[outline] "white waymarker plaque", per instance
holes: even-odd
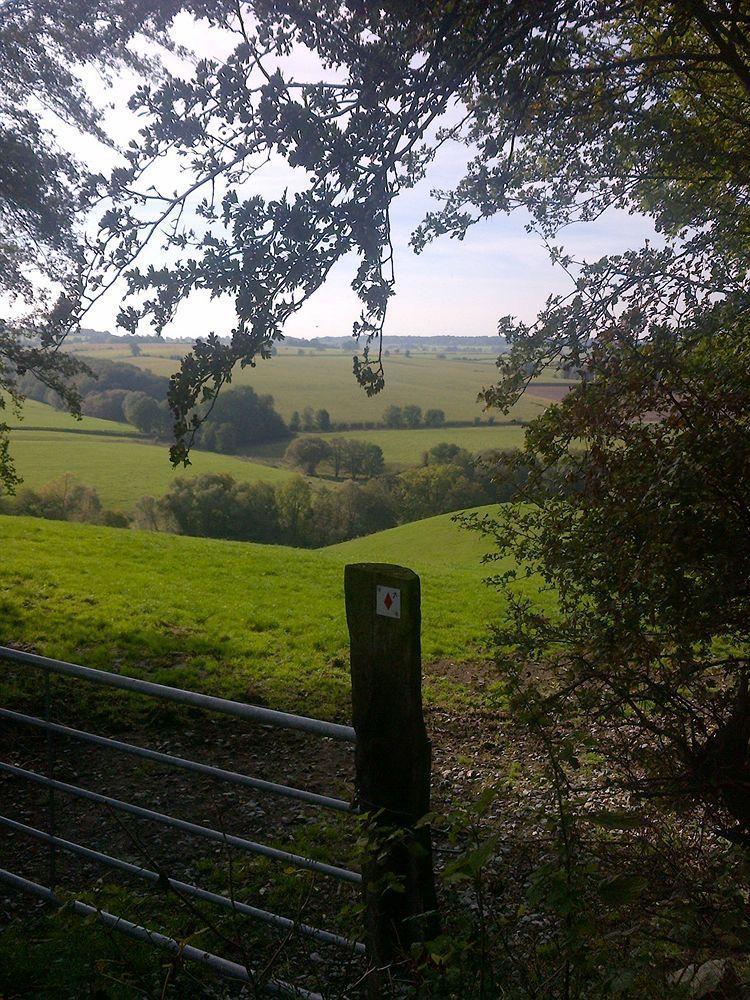
[[[400,590],[379,585],[378,584],[376,594],[376,614],[383,616],[398,619],[400,619]]]

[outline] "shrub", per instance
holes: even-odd
[[[403,425],[412,429],[420,426],[422,421],[422,411],[420,406],[412,404],[403,407]]]
[[[163,525],[171,525],[171,529],[184,534],[261,542],[277,541],[279,532],[273,487],[264,483],[239,483],[227,474],[207,474],[189,478],[181,477],[175,480],[162,498],[154,503],[152,498],[143,498],[136,511],[136,524],[156,530]]]
[[[82,412],[89,416],[120,422],[126,421],[124,410],[124,402],[130,394],[126,389],[111,389],[101,392],[89,393],[84,399],[82,405]]]
[[[200,446],[208,449],[230,453],[244,450],[258,444],[288,436],[288,428],[273,406],[273,397],[267,395],[259,396],[250,386],[243,386],[220,393],[215,400],[210,416],[202,426],[198,438]]]
[[[2,512],[50,519],[108,525],[118,527],[127,527],[129,523],[127,516],[121,512],[104,509],[96,489],[78,482],[72,474],[66,473],[57,479],[48,483],[36,490],[28,488],[21,489],[15,498],[4,500]]]
[[[123,402],[122,409],[125,420],[139,429],[142,433],[152,435],[161,435],[165,430],[165,414],[156,399],[140,391],[128,393]]]
[[[386,427],[393,428],[399,428],[404,426],[404,421],[402,407],[391,405],[384,411],[383,422]]]

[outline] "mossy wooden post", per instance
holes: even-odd
[[[414,942],[431,938],[438,930],[430,830],[425,826],[416,829],[416,823],[429,811],[431,754],[423,717],[421,687],[421,614],[419,577],[412,571],[394,564],[351,564],[345,567],[346,614],[350,640],[353,716],[356,735],[356,784],[359,807],[373,813],[376,842],[384,838],[385,849],[369,853],[363,864],[367,943],[372,963],[379,968],[387,966]]]

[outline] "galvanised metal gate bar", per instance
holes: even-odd
[[[110,687],[166,701],[179,703],[273,726],[351,742],[357,741],[352,727],[266,709],[91,668],[6,647],[0,645],[0,660],[16,663]],[[365,945],[344,937],[235,900],[64,839],[7,817],[0,816],[0,826],[45,843],[54,851],[58,849],[155,884],[167,885],[178,893],[198,899],[234,913],[344,949],[352,955],[364,955]],[[0,772],[43,786],[49,790],[85,800],[230,847],[359,886],[363,879],[359,873],[161,813],[5,762],[0,762]],[[358,811],[347,801],[273,782],[76,729],[35,716],[0,708],[0,719],[35,728],[238,785],[342,812]],[[252,972],[231,961],[179,942],[79,901],[73,901],[74,912],[95,915],[107,926],[206,965],[223,976],[252,983]],[[52,903],[60,905],[52,889],[0,868],[0,880]],[[315,1000],[319,995],[283,982],[269,982],[267,991],[279,995],[290,995]],[[54,811],[49,816],[54,824]]]
[[[48,671],[82,678],[96,684],[144,694],[159,699],[193,706],[285,729],[301,731],[344,741],[356,742],[356,732],[352,727],[300,716],[224,699],[192,691],[171,687],[34,654],[0,645],[0,659],[43,668]]]
[[[50,847],[50,888],[0,868],[0,880],[59,906],[54,890],[54,857],[59,850],[241,915],[348,950],[351,957],[365,954],[365,946],[336,934],[246,904],[59,837],[55,831],[55,793],[82,799],[208,840],[360,886],[364,898],[367,975],[361,978],[371,1000],[383,997],[391,963],[398,961],[402,979],[411,945],[428,940],[439,932],[430,831],[423,818],[430,812],[430,745],[424,722],[421,692],[421,603],[419,578],[411,570],[388,564],[356,564],[345,567],[346,616],[349,633],[354,728],[223,699],[0,646],[0,660],[44,670],[44,719],[0,707],[0,719],[44,731],[47,743],[47,775],[0,761],[0,773],[29,781],[48,790],[47,832],[1,815],[0,826]],[[50,720],[50,677],[52,673],[259,723],[357,744],[355,759],[356,805],[330,796],[269,781],[66,726]],[[364,853],[362,874],[161,813],[53,778],[52,738],[56,735],[338,812],[367,812],[378,848]],[[252,970],[75,900],[73,911],[95,916],[106,925],[203,964],[222,975],[253,983]],[[268,992],[311,1000],[323,1000],[317,994],[288,983],[271,982]]]
[[[357,954],[365,954],[365,946],[361,943],[354,943],[341,936],[252,906],[148,869],[52,835],[4,816],[0,816],[0,825],[86,859],[156,884],[167,882],[169,886],[182,894],[206,901],[238,914],[247,916],[287,931],[293,931],[324,943],[335,944],[352,950]]]
[[[99,803],[117,811],[124,812],[216,842],[285,863],[298,868],[312,871],[356,884],[361,884],[361,875],[344,868],[327,864],[230,834],[161,813],[74,785],[48,778],[31,770],[0,762],[0,771],[67,794],[79,798]]]
[[[246,967],[190,945],[183,944],[174,939],[77,900],[68,904],[73,911],[83,916],[94,916],[105,925],[135,939],[163,948],[178,957],[200,962],[226,978],[252,983],[253,979]],[[0,868],[0,880],[59,907],[64,905],[49,888]],[[271,980],[264,984],[265,991],[272,995],[297,997],[301,1000],[323,1000],[320,994],[276,980]]]
[[[254,789],[305,802],[314,805],[346,812],[356,812],[355,808],[350,802],[256,778],[160,752],[79,730],[13,711],[0,708],[0,717],[44,729],[49,732],[70,737],[176,767],[184,769]]]

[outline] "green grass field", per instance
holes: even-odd
[[[106,434],[120,437],[127,436],[139,436],[138,429],[128,424],[87,416],[77,419],[66,411],[60,411],[50,405],[27,398],[23,405],[22,414],[20,418],[10,409],[5,410],[2,418],[12,429],[25,431],[44,430],[69,431],[73,433]]]
[[[280,413],[288,420],[294,410],[302,411],[305,406],[327,409],[333,421],[379,421],[388,405],[416,404],[423,408],[442,408],[448,420],[471,420],[478,416],[487,419],[476,399],[481,388],[492,383],[496,374],[495,357],[448,355],[442,358],[430,353],[416,353],[409,357],[394,354],[385,360],[386,387],[378,396],[369,399],[355,381],[352,372],[352,354],[343,352],[309,350],[300,356],[295,350],[281,350],[275,358],[235,372],[232,385],[250,385],[260,393],[271,394]],[[93,357],[101,357],[128,362],[165,376],[171,375],[179,365],[180,346],[166,342],[162,345],[144,345],[142,355],[136,359],[131,356],[127,345],[104,345],[102,349],[87,348],[81,352]],[[525,396],[508,416],[497,419],[528,421],[544,409],[545,401]]]
[[[455,444],[473,453],[491,449],[507,450],[522,447],[524,438],[524,427],[519,425],[502,426],[405,430],[379,430],[338,432],[320,435],[329,440],[339,437],[363,440],[376,444],[382,449],[386,463],[394,465],[415,465],[421,462],[423,454],[438,444],[445,442]]]
[[[48,430],[34,431],[11,431],[11,455],[26,487],[37,488],[69,472],[83,483],[96,488],[105,506],[129,510],[142,495],[162,495],[176,476],[206,473],[229,473],[238,480],[250,482],[281,482],[293,475],[292,471],[251,462],[237,457],[202,451],[192,452],[192,465],[186,469],[173,470],[169,461],[168,447],[129,438]]]
[[[369,401],[352,377],[350,355],[345,352],[282,349],[274,359],[236,373],[235,384],[251,383],[258,391],[271,393],[284,417],[307,406],[328,409],[333,420],[379,421],[387,405],[412,403],[444,409],[448,419],[470,419],[481,413],[475,394],[496,374],[492,356],[440,357],[433,353],[416,352],[411,356],[393,355],[387,359],[388,386],[382,395]],[[80,421],[45,404],[28,399],[20,422],[9,410],[5,415],[11,427],[11,454],[26,485],[34,489],[68,472],[84,483],[96,487],[105,505],[129,510],[142,495],[162,495],[176,474],[169,464],[166,447],[141,440],[133,426],[86,416]],[[475,453],[490,448],[508,449],[522,446],[524,429],[520,424],[501,423],[491,426],[411,430],[341,431],[341,435],[370,440],[382,447],[386,461],[393,469],[421,463],[423,454],[439,442],[452,442]],[[227,472],[240,480],[278,482],[293,474],[281,461],[288,442],[283,440],[257,450],[251,459],[194,451],[192,465],[184,474]],[[163,374],[172,374],[186,345],[167,342],[144,345],[142,356],[133,359],[128,344],[87,345],[89,355],[137,364]],[[542,412],[547,402],[527,395],[517,406],[511,415],[525,422]]]
[[[442,660],[470,661],[482,658],[487,622],[503,613],[500,597],[482,583],[487,569],[479,563],[486,543],[455,525],[448,516],[440,516],[316,552],[11,517],[0,517],[0,644],[24,643],[40,652],[102,668],[107,668],[294,711],[344,718],[348,711],[347,639],[342,590],[343,568],[347,562],[392,560],[409,566],[421,574],[423,591],[423,636],[427,697],[454,703],[464,689],[430,666]]]

